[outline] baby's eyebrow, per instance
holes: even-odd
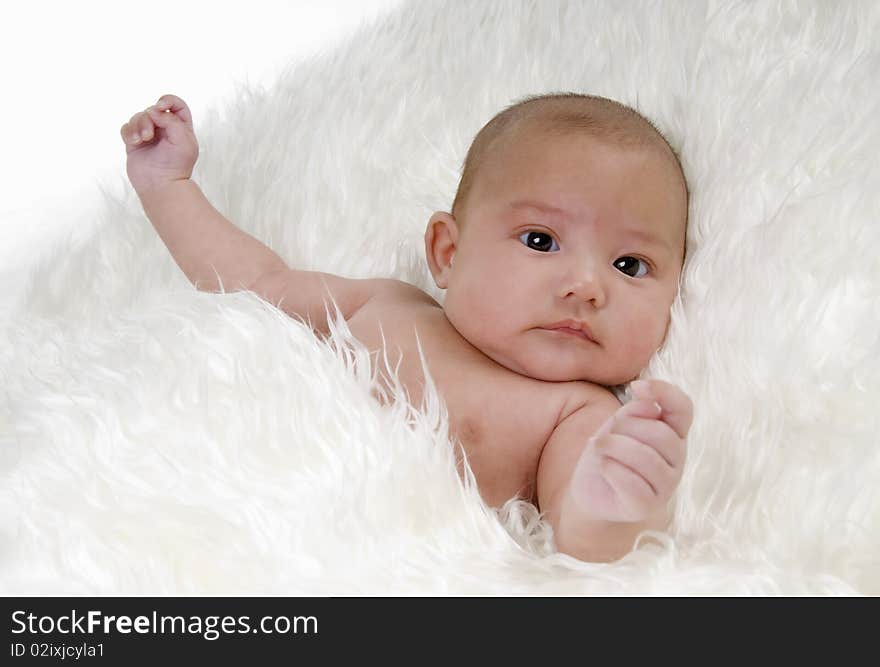
[[[636,238],[647,244],[653,245],[663,249],[671,253],[674,249],[673,245],[653,232],[638,228],[632,227],[620,229],[622,235]],[[510,204],[510,208],[517,209],[528,208],[544,212],[558,217],[564,220],[568,221],[572,219],[572,215],[567,211],[538,200],[518,200]]]
[[[510,204],[510,207],[515,209],[524,208],[529,208],[537,210],[561,217],[566,218],[571,218],[570,214],[566,211],[560,208],[535,200],[519,200]]]
[[[657,246],[671,252],[673,251],[673,245],[652,232],[636,228],[630,228],[621,230],[622,235],[637,238],[645,243]]]

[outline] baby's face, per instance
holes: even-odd
[[[462,336],[496,362],[523,375],[549,381],[586,380],[608,386],[630,381],[642,371],[665,337],[682,265],[686,214],[686,192],[671,160],[656,150],[620,147],[579,133],[559,136],[538,132],[518,136],[492,152],[475,181],[465,207],[463,226],[448,217],[456,241],[453,261],[438,282],[447,289],[444,307],[447,317]],[[563,327],[587,329],[591,339]]]

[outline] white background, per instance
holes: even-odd
[[[10,299],[24,270],[65,224],[71,224],[72,215],[91,211],[101,197],[98,182],[112,188],[125,173],[125,154],[118,130],[132,114],[152,104],[162,93],[178,93],[191,107],[196,128],[206,108],[220,106],[232,95],[235,81],[269,86],[286,65],[331,48],[365,21],[371,21],[401,4],[401,0],[157,0],[138,3],[127,0],[29,0],[5,4],[0,22],[0,129],[2,133],[0,174],[0,303]]]

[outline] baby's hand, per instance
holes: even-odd
[[[641,384],[633,383],[633,400],[618,409],[603,425],[589,441],[576,466],[571,479],[571,494],[584,517],[598,521],[637,522],[665,517],[666,505],[680,480],[686,453],[686,437],[693,418],[693,405],[688,396],[676,386],[657,380],[648,380]]]
[[[155,105],[133,115],[130,120],[121,127],[120,134],[126,146],[128,176],[138,195],[158,188],[172,181],[190,178],[198,155],[198,145],[193,128],[191,113],[184,101],[173,95],[163,95]]]

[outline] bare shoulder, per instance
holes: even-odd
[[[615,411],[621,404],[617,397],[609,388],[596,384],[584,381],[576,381],[574,382],[566,383],[564,403],[557,420],[557,427],[575,414],[582,414],[586,411],[599,413]]]
[[[431,300],[430,296],[414,286],[399,280],[379,278],[354,279],[323,272],[286,269],[262,275],[253,285],[251,290],[288,314],[309,322],[314,330],[327,332],[328,302],[333,301],[345,320],[349,320],[371,302],[378,300],[398,300],[422,298]]]
[[[396,317],[405,319],[413,317],[413,308],[420,308],[426,306],[441,308],[440,304],[424,291],[412,284],[397,279],[370,279],[369,284],[369,295],[355,313],[360,315],[359,320],[366,318],[378,317],[388,326]]]
[[[435,305],[440,305],[432,297],[423,290],[413,284],[397,279],[371,279],[371,294],[370,301],[377,300],[423,301]]]

